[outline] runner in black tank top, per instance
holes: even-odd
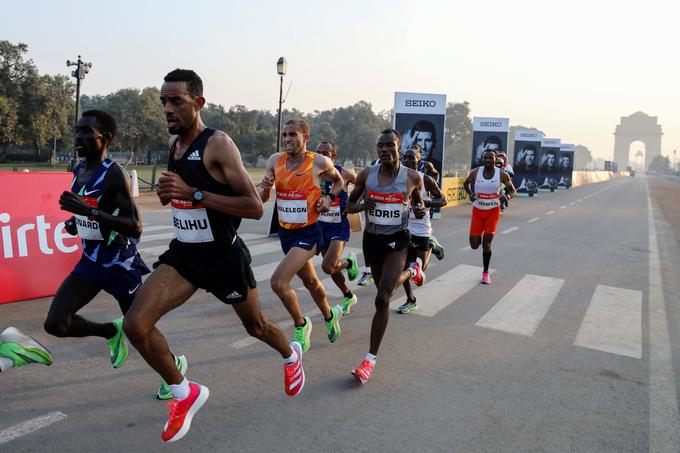
[[[209,393],[207,388],[185,378],[173,359],[165,339],[154,325],[163,315],[187,301],[199,287],[207,290],[223,302],[232,304],[249,334],[265,342],[278,351],[284,359],[286,394],[293,397],[302,390],[304,380],[301,346],[294,342],[289,345],[281,329],[266,320],[261,312],[248,250],[236,233],[241,218],[260,218],[263,214],[263,207],[254,185],[243,166],[239,151],[226,133],[204,127],[199,112],[205,103],[200,77],[193,71],[177,69],[166,75],[161,94],[169,132],[177,136],[171,140],[170,169],[159,178],[158,195],[163,204],[172,203],[174,227],[176,238],[154,266],[155,270],[142,286],[124,322],[125,333],[144,358],[166,381],[173,396],[169,420],[162,433],[163,441],[176,441],[187,433],[194,413],[207,401]]]

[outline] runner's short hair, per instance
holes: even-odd
[[[299,118],[295,118],[293,119],[288,120],[283,124],[286,125],[294,125],[301,129],[303,133],[309,135],[310,133],[310,127],[308,123],[303,119]]]
[[[177,68],[167,74],[164,78],[164,82],[186,82],[189,94],[195,97],[203,96],[203,84],[201,78],[192,70]]]
[[[400,146],[401,144],[401,136],[400,132],[395,129],[391,128],[388,128],[381,131],[380,135],[393,134],[396,136],[398,145]]]
[[[99,127],[98,128],[99,132],[103,134],[108,133],[111,135],[111,140],[115,136],[117,129],[117,123],[115,119],[112,115],[107,112],[101,110],[95,109],[91,109],[83,112],[82,117],[91,117],[95,118]]]

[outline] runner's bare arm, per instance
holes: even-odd
[[[438,172],[432,163],[428,161],[424,161],[425,173],[426,174],[432,177],[435,181],[439,181],[439,174]]]
[[[417,219],[422,219],[425,215],[425,208],[422,197],[422,187],[423,181],[419,174],[416,170],[408,169],[408,185],[410,196],[412,212]]]
[[[332,186],[330,192],[336,197],[338,196],[344,186],[344,182],[340,173],[334,166],[330,159],[320,154],[314,154],[314,168],[318,170],[316,172],[317,178],[317,182],[323,179],[332,182]],[[326,212],[330,209],[331,201],[330,197],[327,195],[317,201],[316,208],[320,212]]]
[[[516,194],[516,190],[509,175],[506,173],[502,172],[501,175],[501,181],[504,185],[505,183],[506,190],[505,194],[508,199],[513,198]]]
[[[178,139],[178,136],[174,135],[172,136],[171,136],[168,142],[168,146],[170,150],[170,154],[169,158],[173,160],[173,147],[175,143]],[[163,198],[157,191],[157,195],[162,205],[165,206],[172,201],[168,198]]]
[[[104,194],[114,193],[114,204],[119,208],[118,214],[114,215],[98,210],[98,214],[94,219],[107,228],[127,237],[140,238],[142,231],[142,225],[130,192],[130,186],[129,177],[119,165],[112,165],[104,182],[103,190]],[[63,192],[59,201],[61,209],[81,216],[90,216],[93,208],[85,203],[81,197],[71,192]]]
[[[430,200],[425,200],[424,203],[425,207],[441,208],[447,205],[447,201],[436,182],[433,178],[426,174],[423,179],[425,186],[426,191],[430,194]]]
[[[348,169],[343,167],[342,170],[342,176],[346,187],[349,183],[354,184],[355,184],[357,176],[357,174],[352,169]]]
[[[470,189],[471,183],[472,185],[476,177],[478,169],[474,168],[470,173],[465,180],[463,184],[463,188],[467,193],[471,201],[475,201],[475,196]]]
[[[280,153],[274,153],[269,159],[266,166],[265,174],[262,181],[257,185],[261,188],[258,193],[263,203],[266,203],[270,197],[271,189],[274,185],[274,169],[277,163],[280,158]]]
[[[348,197],[347,210],[346,208],[347,213],[356,213],[368,209],[375,206],[374,200],[369,199],[365,199],[363,203],[358,203],[358,200],[361,198],[365,191],[365,185],[371,167],[367,167],[358,174],[356,179],[354,188]]]

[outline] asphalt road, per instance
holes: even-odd
[[[375,287],[356,289],[360,301],[342,321],[342,336],[335,345],[328,342],[322,321],[309,295],[299,290],[303,310],[313,315],[312,348],[303,358],[308,381],[300,397],[285,397],[280,357],[265,345],[249,339],[232,310],[202,291],[159,323],[174,351],[188,355],[189,377],[211,388],[210,399],[196,417],[188,435],[177,443],[164,445],[159,438],[168,408],[154,398],[159,379],[134,350],[121,370],[110,368],[105,343],[99,339],[56,339],[45,334],[41,327],[50,299],[0,305],[0,326],[13,325],[39,338],[53,353],[56,363],[50,367],[35,366],[0,374],[0,451],[237,451],[241,452],[354,451],[606,452],[679,451],[678,382],[680,366],[679,251],[673,232],[648,194],[646,178],[623,179],[514,200],[504,214],[493,245],[493,286],[478,285],[482,254],[467,247],[470,206],[445,209],[443,219],[435,222],[435,233],[447,250],[444,261],[432,260],[427,284],[415,292],[421,309],[416,314],[392,315],[371,382],[359,387],[349,373],[367,353]],[[289,317],[268,286],[268,276],[282,256],[275,239],[261,237],[263,224],[248,223],[242,231],[253,252],[262,306],[270,319],[281,324],[292,339]],[[150,262],[169,241],[168,212],[147,212],[141,251]],[[102,293],[82,313],[96,321],[119,317],[115,300]],[[361,233],[354,233],[349,246],[361,251]],[[337,291],[329,288],[329,302],[338,303]]]

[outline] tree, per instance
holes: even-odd
[[[574,164],[574,169],[585,169],[587,164],[592,161],[592,154],[588,147],[581,145],[575,145]]]
[[[447,103],[446,111],[445,134],[445,151],[444,176],[447,172],[447,169],[460,168],[464,168],[469,164],[472,147],[472,121],[470,117],[470,108],[467,100],[461,103],[457,102],[451,102]]]
[[[667,174],[670,170],[670,161],[668,157],[661,155],[656,155],[652,160],[649,165],[648,170],[653,172],[657,172],[661,174]]]

